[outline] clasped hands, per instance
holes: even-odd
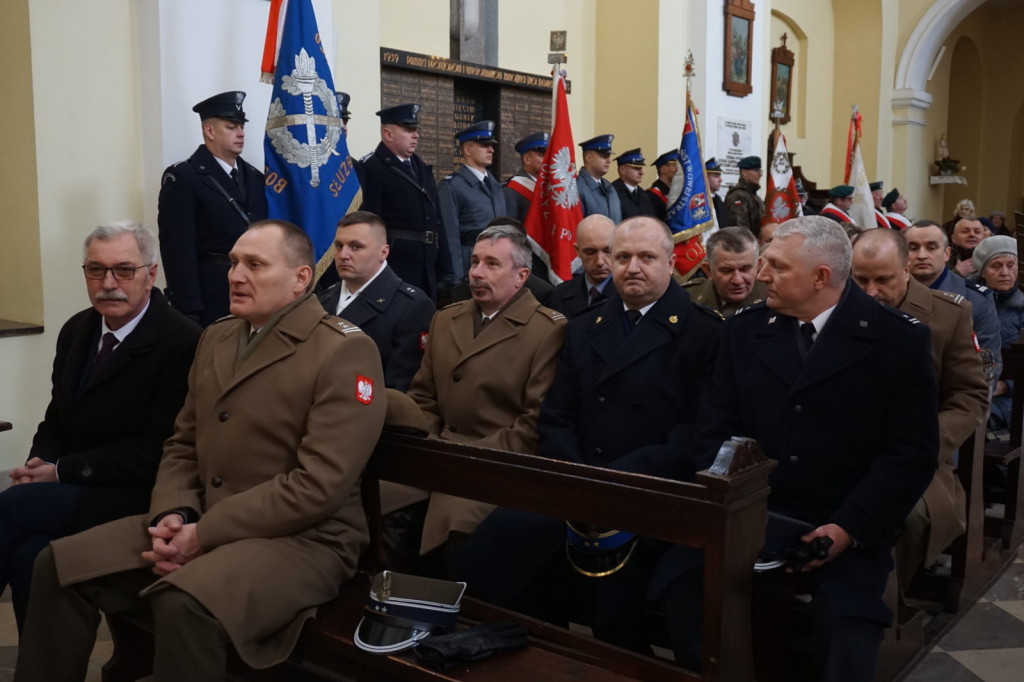
[[[32,457],[23,466],[13,469],[9,474],[13,485],[28,483],[49,482],[57,482],[56,465],[48,462],[38,457]]]
[[[178,513],[170,513],[159,520],[157,524],[148,528],[152,541],[152,550],[141,553],[142,558],[153,565],[152,571],[159,576],[166,576],[203,553],[198,540],[195,523],[186,524]]]

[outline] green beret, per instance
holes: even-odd
[[[855,190],[854,186],[844,185],[837,185],[829,190],[830,197],[835,198],[845,198],[850,197],[854,194]]]
[[[883,188],[883,181],[878,181],[876,182],[869,183],[869,187],[872,192],[882,190]]]
[[[762,162],[760,156],[748,156],[742,158],[738,163],[739,170],[760,170],[762,167]]]
[[[900,197],[900,193],[897,188],[893,188],[891,191],[886,194],[882,201],[883,208],[890,209],[895,202]]]

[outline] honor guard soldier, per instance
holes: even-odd
[[[609,134],[597,136],[581,143],[580,146],[583,152],[583,166],[578,174],[577,185],[584,217],[597,213],[608,217],[617,224],[622,218],[622,211],[618,195],[612,186],[604,177],[610,168],[610,164],[614,135]]]
[[[332,286],[340,282],[337,268],[328,267],[322,273],[316,283],[314,291],[318,297],[322,296],[325,291]],[[335,91],[336,98],[338,102],[341,121],[343,129],[347,136],[347,124],[351,117],[351,113],[348,107],[350,100],[350,95],[342,91]],[[361,195],[358,191],[352,202],[352,206],[358,206],[362,201]],[[349,156],[358,177],[361,171],[359,167],[351,156]]]
[[[679,168],[678,163],[679,157],[678,150],[671,150],[658,157],[652,165],[655,166],[658,177],[647,191],[650,196],[656,217],[664,222],[666,216],[668,196],[671,188],[672,180]]]
[[[881,180],[869,184],[872,195],[875,219],[876,223],[875,227],[890,229],[890,225],[885,215],[882,210],[884,195],[883,190],[884,184]]]
[[[655,216],[656,212],[650,197],[640,186],[643,178],[645,160],[640,149],[636,148],[622,153],[616,159],[619,178],[611,183],[619,197],[623,219],[638,216]]]
[[[549,137],[548,132],[537,132],[523,138],[516,143],[515,150],[520,156],[523,168],[507,180],[502,187],[508,214],[521,222],[525,221],[533,197],[536,181],[542,166],[548,145]]]
[[[454,173],[445,177],[439,189],[442,216],[445,232],[452,255],[453,270],[457,279],[466,279],[469,268],[474,245],[478,236],[493,218],[507,215],[506,203],[500,183],[487,170],[493,160],[494,148],[499,141],[493,135],[494,121],[482,120],[455,134],[456,143],[462,155],[463,163]]]
[[[230,265],[227,253],[251,222],[267,218],[267,206],[264,190],[264,174],[240,157],[244,144],[244,124],[248,121],[242,107],[246,92],[230,91],[210,97],[192,107],[201,118],[203,142],[188,160],[174,164],[163,172],[158,202],[158,219],[160,250],[167,282],[166,295],[172,306],[204,327],[229,313],[228,272]]]
[[[819,214],[842,224],[847,223],[854,223],[853,219],[848,213],[853,204],[853,195],[855,191],[855,187],[848,185],[838,185],[829,189],[830,200],[825,206]]]
[[[763,174],[761,158],[757,156],[748,156],[741,159],[738,164],[740,178],[736,185],[729,190],[724,200],[728,213],[726,224],[721,226],[731,226],[735,225],[748,228],[756,237],[759,233],[762,219],[765,214],[763,200],[756,194],[760,188],[760,179]]]
[[[381,141],[373,152],[361,159],[356,168],[360,180],[363,199],[358,209],[379,215],[386,226],[390,251],[388,262],[395,274],[403,281],[422,290],[436,302],[439,279],[452,276],[451,258],[447,244],[443,238],[439,198],[431,167],[424,163],[416,153],[419,138],[418,121],[419,104],[407,103],[376,111],[381,123]]]
[[[715,216],[718,228],[723,228],[727,226],[728,214],[725,203],[718,193],[723,181],[721,166],[714,156],[705,163],[705,167],[708,183],[708,191],[711,196],[714,208]]]
[[[912,221],[904,215],[907,208],[907,202],[905,197],[901,194],[897,188],[893,188],[890,192],[886,194],[882,201],[882,205],[886,211],[885,215],[889,224],[892,229],[904,230],[911,226]]]

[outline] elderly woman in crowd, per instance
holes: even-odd
[[[975,249],[972,257],[979,276],[979,281],[993,290],[1001,334],[1001,346],[1005,351],[1019,337],[1024,323],[1024,293],[1018,289],[1018,270],[1017,243],[1014,237],[998,235],[982,240]],[[1009,428],[1013,386],[1000,379],[995,389],[991,407],[990,425],[997,429]]]
[[[970,199],[965,198],[958,202],[952,219],[944,224],[943,226],[948,236],[952,236],[955,225],[962,218],[969,218],[973,219],[976,217],[975,210],[975,206]]]
[[[994,235],[1004,235],[1013,236],[1013,231],[1007,221],[1005,214],[999,211],[993,211],[988,217]]]

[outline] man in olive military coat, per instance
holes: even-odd
[[[158,202],[158,218],[160,250],[167,283],[166,296],[174,308],[205,327],[229,313],[228,272],[230,264],[228,252],[250,223],[267,218],[267,204],[264,189],[265,181],[263,173],[241,158],[245,137],[244,126],[247,121],[242,105],[246,94],[240,91],[229,91],[211,97],[192,107],[201,119],[203,142],[188,160],[174,164],[163,172]]]
[[[906,240],[898,231],[873,229],[858,236],[854,243],[852,272],[853,280],[875,299],[907,313],[928,326],[931,331],[933,369],[938,377],[940,442],[938,469],[927,490],[915,506],[897,543],[897,566],[901,587],[905,589],[919,567],[930,565],[966,527],[966,505],[965,494],[955,469],[954,456],[961,444],[980,424],[988,408],[989,395],[981,356],[974,345],[971,306],[964,296],[942,290],[930,290],[910,276],[909,253]]]
[[[304,231],[289,222],[255,222],[231,249],[231,316],[212,325],[202,337],[189,378],[189,391],[172,435],[165,445],[148,514],[122,519],[52,543],[39,557],[14,679],[20,682],[83,680],[95,639],[100,612],[152,611],[155,630],[155,680],[225,679],[229,643],[249,666],[263,668],[282,662],[290,654],[305,621],[351,577],[368,537],[359,491],[360,475],[379,437],[385,416],[384,381],[376,346],[359,329],[325,313],[312,293],[313,247]]]
[[[763,217],[765,212],[763,200],[756,194],[760,189],[760,180],[763,174],[761,158],[757,156],[749,156],[741,159],[738,163],[740,178],[737,183],[728,192],[724,200],[725,209],[727,213],[727,224],[719,227],[732,226],[739,226],[748,228],[756,237],[759,233]]]
[[[537,446],[537,420],[541,403],[555,373],[556,360],[562,344],[565,316],[540,305],[524,285],[530,272],[531,252],[526,235],[515,226],[489,226],[478,236],[469,271],[472,299],[452,304],[437,312],[433,320],[421,366],[407,392],[426,415],[432,437],[533,455]],[[453,531],[469,535],[494,506],[433,492],[423,529],[420,553],[427,553],[443,545]]]

